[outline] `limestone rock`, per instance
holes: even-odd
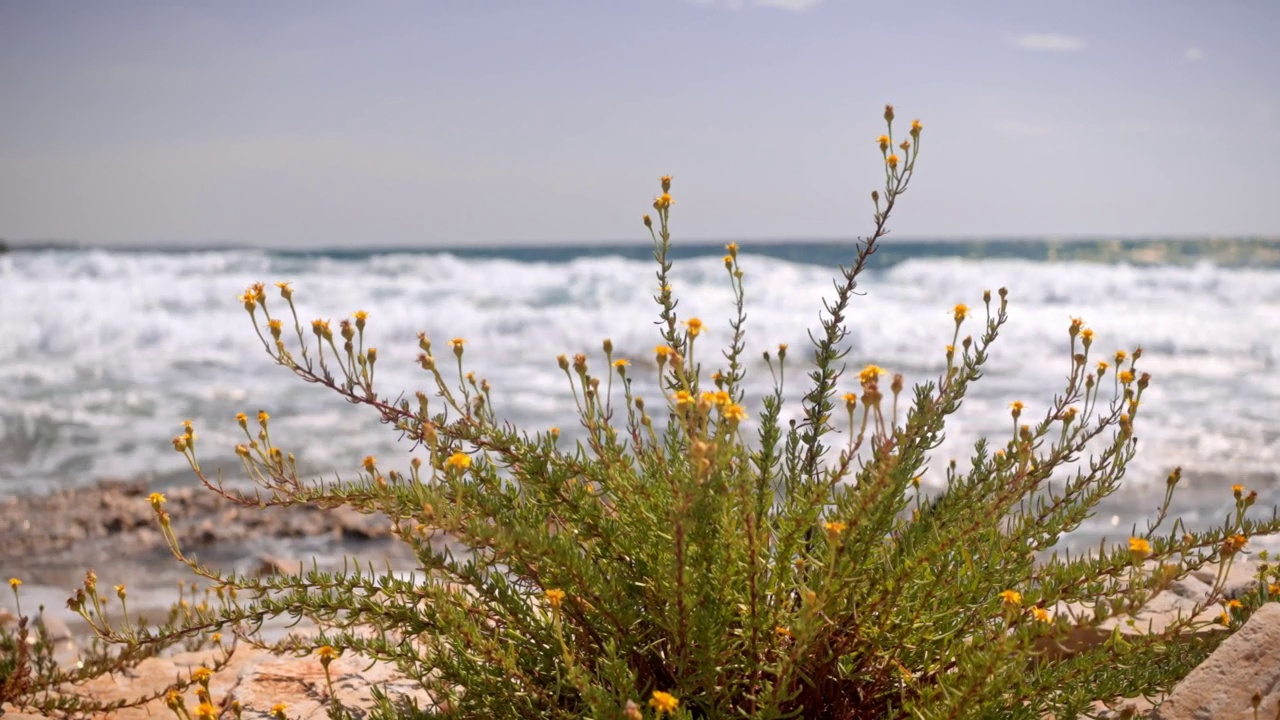
[[[1173,691],[1168,698],[1151,716],[1155,720],[1249,720],[1255,716],[1252,700],[1256,692],[1261,698],[1257,717],[1271,718],[1280,713],[1280,603],[1267,603],[1257,610],[1243,627],[1220,645],[1216,651],[1188,675]]]

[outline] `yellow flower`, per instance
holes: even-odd
[[[655,690],[648,704],[657,712],[659,717],[666,713],[672,713],[679,708],[679,700],[670,694],[662,691]]]
[[[694,317],[684,322],[688,328],[688,332],[691,337],[695,337],[699,335],[703,327],[703,322],[698,318]]]
[[[1233,494],[1236,499],[1240,499],[1244,488],[1244,486],[1239,484],[1233,484],[1232,487]]]
[[[660,364],[664,363],[674,351],[669,346],[663,345],[655,346],[655,353],[657,361]]]
[[[1048,623],[1052,620],[1049,612],[1043,608],[1036,607],[1031,609],[1031,614],[1034,620],[1043,623]]]
[[[914,119],[911,124],[911,135],[918,135],[922,129],[922,123],[918,119]]]
[[[331,332],[329,321],[321,319],[314,319],[311,323],[314,334],[323,338],[332,338],[332,330]]]
[[[1012,590],[1006,590],[998,593],[1003,605],[1010,607],[1015,607],[1021,604],[1022,598],[1021,594],[1019,592]]]
[[[316,652],[322,663],[326,666],[335,659],[340,656],[340,651],[329,645],[325,645],[318,648]]]
[[[665,192],[656,198],[653,205],[656,210],[664,210],[669,208],[674,202],[673,197],[667,192]]]
[[[775,626],[775,634],[781,637],[792,637],[792,633],[790,629],[784,626]]]
[[[123,601],[126,597],[126,586],[123,584],[119,584],[114,586],[118,597]]]
[[[736,256],[739,248],[736,243],[729,243],[724,246],[726,251],[732,256]]]
[[[212,675],[212,671],[206,667],[202,666],[195,669],[192,673],[191,678],[193,682],[204,684],[208,682]]]
[[[842,397],[846,404],[846,408],[851,412],[855,409],[858,399],[856,394],[852,393],[845,393]]]
[[[899,157],[895,154],[890,154],[887,158],[886,162],[891,169],[895,169],[899,162]]]
[[[1247,543],[1247,539],[1244,535],[1236,534],[1224,539],[1223,544],[1223,553],[1229,555],[1234,554],[1242,549]]]
[[[891,142],[890,138],[886,135],[880,135],[877,141],[882,151],[887,151]]]
[[[1109,365],[1106,361],[1099,361],[1097,364],[1097,370],[1100,375],[1104,373],[1108,369]]]
[[[157,511],[159,511],[161,506],[167,501],[166,497],[160,492],[153,492],[148,496],[148,500],[152,506]]]
[[[1019,417],[1021,413],[1025,406],[1021,401],[1015,401],[1009,404],[1009,408],[1011,409],[1013,417],[1015,418]]]
[[[1149,542],[1144,538],[1131,537],[1128,542],[1129,550],[1132,556],[1140,560],[1151,554],[1152,550]]]
[[[877,381],[879,376],[888,372],[880,367],[873,364],[867,364],[859,374],[860,383],[864,386]]]
[[[736,404],[730,404],[723,412],[724,417],[735,422],[741,422],[746,420],[748,416],[743,406]]]
[[[362,464],[363,467],[366,471],[373,472],[376,466],[376,456],[368,455],[363,459]]]
[[[829,521],[823,524],[829,536],[834,537],[839,535],[847,529],[847,524],[839,521]]]
[[[1117,350],[1114,357],[1117,365],[1118,365],[1124,362],[1128,354],[1123,350]]]
[[[275,282],[275,286],[280,289],[281,295],[285,300],[289,300],[291,298],[293,291],[290,285],[290,282]]]
[[[1120,381],[1123,385],[1127,385],[1132,383],[1135,378],[1133,371],[1126,370],[1119,373],[1118,377]]]
[[[1225,612],[1223,612],[1218,616],[1217,621],[1218,623],[1224,625],[1229,625],[1230,621],[1230,616]]]
[[[961,323],[965,318],[969,316],[969,307],[962,303],[954,306],[953,313],[954,318],[957,323]]]
[[[1232,599],[1225,605],[1229,609],[1239,609],[1243,607],[1243,605],[1240,600],[1236,599]]]
[[[17,589],[22,583],[20,579],[15,577],[11,577],[8,581],[12,589],[16,591]]]
[[[1095,335],[1094,331],[1090,328],[1086,328],[1081,330],[1080,334],[1085,345],[1087,346],[1092,343]]]
[[[363,310],[358,310],[353,313],[353,316],[357,322],[357,328],[368,319],[369,313]]]
[[[693,403],[693,397],[691,393],[685,390],[678,390],[675,395],[674,398],[677,405],[685,405]]]
[[[242,302],[245,309],[251,313],[255,311],[257,303],[256,295],[252,290],[248,290],[237,298]]]
[[[217,709],[211,704],[207,702],[201,702],[197,707],[195,717],[198,720],[217,720],[219,714]]]
[[[1275,584],[1270,584],[1268,587],[1268,594],[1272,596],[1280,596],[1280,583]]]
[[[450,468],[460,470],[466,470],[471,464],[471,458],[466,454],[462,452],[455,452],[445,461],[445,465]]]
[[[545,591],[544,596],[553,609],[558,610],[561,606],[566,595],[564,591],[559,589],[549,589]]]
[[[724,407],[732,404],[732,399],[729,393],[723,390],[719,390],[714,393],[713,400],[714,403],[719,406]]]
[[[272,720],[286,720],[286,716],[285,713],[288,706],[284,703],[277,703],[271,707],[270,713],[271,713]]]
[[[258,411],[257,418],[260,425],[264,426],[268,423],[270,416],[266,411]]]
[[[616,368],[623,368],[631,365],[630,361],[626,359],[621,358],[613,361],[613,366]]]

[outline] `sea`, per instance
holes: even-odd
[[[232,484],[244,481],[233,447],[244,439],[234,415],[267,410],[275,443],[294,453],[309,478],[354,478],[365,455],[375,455],[382,470],[406,469],[416,450],[370,412],[273,364],[237,296],[252,282],[268,283],[273,312],[285,311],[270,283],[291,282],[301,320],[349,318],[357,309],[369,313],[364,342],[378,348],[377,386],[392,398],[435,389],[416,361],[418,332],[428,334],[442,359],[452,359],[444,343],[457,336],[466,339],[463,369],[489,381],[498,416],[531,431],[558,426],[564,442],[580,437],[573,391],[555,358],[583,352],[596,375],[606,374],[601,342],[611,339],[615,357],[631,359],[635,393],[661,403],[652,349],[660,343],[652,246],[602,246],[286,251],[251,249],[116,250],[81,247],[18,247],[0,255],[0,497],[87,486],[105,478],[145,478],[160,489],[197,482],[170,442],[186,419],[194,422],[202,465]],[[984,289],[1008,288],[1009,316],[982,377],[947,427],[947,441],[934,453],[923,483],[932,493],[942,489],[948,461],[965,465],[979,437],[1002,444],[1013,430],[1009,403],[1025,403],[1024,420],[1038,418],[1062,388],[1070,365],[1068,325],[1077,316],[1096,332],[1095,359],[1142,347],[1140,368],[1153,376],[1136,428],[1140,446],[1122,487],[1066,542],[1082,546],[1141,530],[1162,499],[1166,474],[1179,465],[1185,479],[1175,508],[1193,528],[1219,523],[1232,506],[1232,484],[1259,491],[1259,510],[1280,504],[1280,239],[901,241],[889,238],[872,259],[848,314],[847,373],[838,392],[856,390],[856,371],[870,362],[905,376],[908,385],[935,380],[943,370],[958,302],[974,309],[963,333],[980,333]],[[746,296],[747,409],[754,419],[774,382],[761,353],[788,344],[785,417],[799,417],[809,344],[839,266],[854,259],[855,245],[849,242],[739,241]],[[699,317],[706,325],[694,352],[707,374],[722,366],[735,297],[723,263],[724,243],[676,244],[671,281],[681,319]]]

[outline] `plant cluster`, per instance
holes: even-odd
[[[1096,334],[1078,317],[1063,327],[1063,386],[1034,413],[1021,401],[1010,404],[1011,432],[977,442],[968,461],[938,467],[932,454],[983,368],[1008,316],[1007,290],[983,293],[981,304],[953,306],[954,327],[940,375],[915,385],[874,365],[848,372],[845,342],[861,275],[887,232],[888,219],[913,178],[923,133],[918,120],[896,137],[891,106],[880,139],[885,185],[872,193],[874,228],[839,274],[800,363],[784,344],[763,355],[775,385],[754,417],[744,406],[747,273],[737,244],[727,245],[724,265],[737,310],[721,328],[679,312],[671,277],[671,178],[666,176],[645,224],[653,240],[660,341],[654,352],[661,396],[645,398],[633,391],[633,366],[605,340],[599,357],[559,356],[584,438],[566,443],[557,429],[530,431],[503,422],[492,386],[468,367],[463,337],[438,346],[421,334],[419,362],[432,390],[393,398],[374,388],[378,351],[368,343],[369,316],[303,322],[290,283],[277,283],[281,310],[260,283],[239,298],[273,362],[370,410],[427,456],[398,466],[369,456],[353,480],[305,481],[266,412],[236,418],[245,438],[234,450],[257,489],[252,495],[229,490],[202,468],[192,425],[172,441],[204,485],[235,503],[262,508],[306,503],[383,514],[415,553],[421,572],[408,578],[370,568],[255,577],[222,573],[184,554],[158,493],[150,499],[174,554],[215,589],[216,601],[191,607],[155,629],[109,623],[89,585],[71,601],[101,636],[126,653],[221,631],[255,642],[255,628],[271,617],[308,618],[320,634],[281,642],[278,649],[312,653],[323,646],[390,663],[431,692],[438,713],[461,718],[1004,718],[1077,717],[1115,699],[1165,692],[1213,649],[1225,633],[1206,632],[1201,610],[1224,601],[1220,623],[1233,629],[1280,588],[1264,581],[1254,595],[1225,602],[1221,579],[1253,535],[1280,531],[1280,521],[1247,518],[1257,494],[1236,490],[1236,511],[1217,529],[1193,533],[1165,516],[1181,473],[1170,474],[1161,510],[1127,545],[1076,556],[1046,554],[1117,488],[1136,449],[1135,429],[1151,377],[1140,369],[1141,349],[1098,356]],[[1134,614],[1168,584],[1215,563],[1220,578],[1207,602],[1163,627],[1074,648],[1075,632]],[[805,383],[797,421],[784,421],[784,381]],[[920,479],[932,466],[945,472],[945,490],[929,497]],[[720,353],[704,348],[720,332],[730,339]],[[455,538],[467,551],[455,554],[439,537]]]

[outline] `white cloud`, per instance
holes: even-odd
[[[1203,50],[1198,47],[1190,47],[1184,51],[1184,58],[1189,61],[1195,62],[1203,59],[1205,55]]]
[[[824,0],[753,0],[752,4],[758,6],[765,7],[769,7],[796,12],[803,12],[819,5]]]
[[[698,5],[737,10],[747,6],[774,8],[798,13],[806,11],[820,5],[825,0],[691,0]]]
[[[1073,36],[1057,34],[1041,34],[1033,33],[1019,36],[1013,39],[1013,44],[1020,49],[1035,51],[1052,52],[1076,52],[1081,50],[1086,46],[1083,39]]]

